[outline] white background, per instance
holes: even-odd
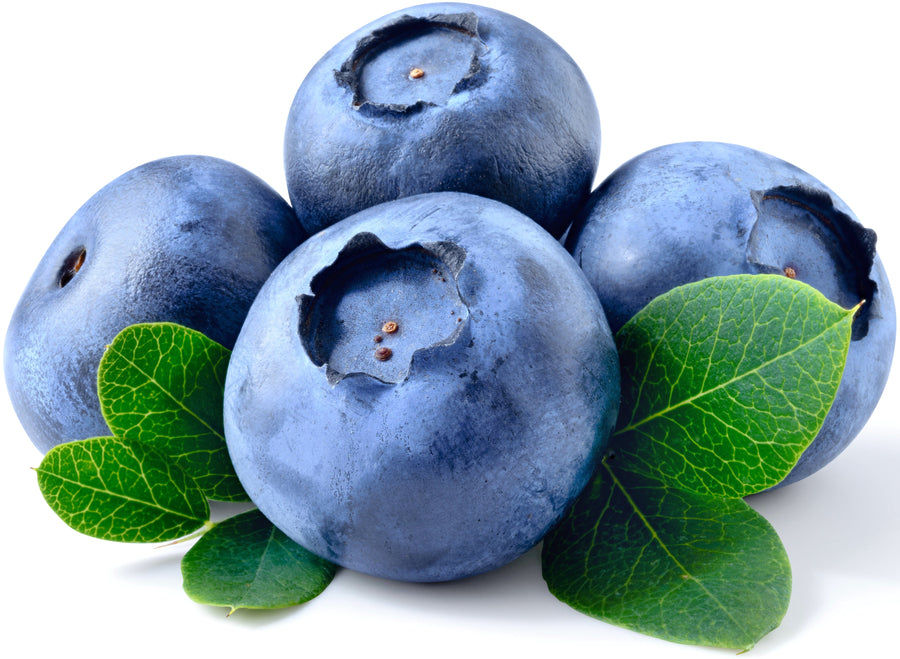
[[[218,156],[244,166],[286,195],[281,159],[284,122],[295,90],[313,63],[347,33],[407,3],[372,0],[333,2],[97,2],[5,2],[0,19],[0,201],[4,210],[0,318],[4,326],[36,263],[67,219],[99,188],[127,170],[158,157],[188,153]],[[555,601],[543,585],[537,551],[494,573],[455,583],[429,586],[391,583],[343,570],[323,595],[304,606],[277,612],[226,612],[194,604],[181,590],[179,560],[186,547],[127,546],[86,538],[67,528],[43,502],[32,470],[42,458],[22,430],[5,395],[0,394],[2,519],[3,585],[0,601],[0,654],[24,642],[37,657],[90,651],[95,656],[275,656],[333,652],[340,656],[509,656],[712,657],[733,653],[671,644],[590,619]],[[580,65],[593,87],[602,120],[603,142],[598,181],[630,157],[655,146],[683,140],[720,140],[752,146],[794,163],[832,187],[879,236],[878,247],[896,289],[900,289],[900,237],[897,204],[899,146],[897,76],[900,59],[893,13],[881,2],[595,2],[487,2],[530,21],[560,43]],[[865,430],[839,459],[806,481],[752,500],[780,533],[793,563],[793,599],[783,625],[760,642],[751,655],[786,657],[833,650],[867,658],[895,653],[900,597],[900,447],[898,440],[898,374],[895,368],[881,403]]]

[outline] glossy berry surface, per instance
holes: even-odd
[[[305,235],[286,201],[258,177],[230,162],[203,156],[177,156],[146,163],[120,176],[91,197],[67,222],[44,255],[28,283],[11,318],[5,341],[5,377],[14,408],[31,441],[43,452],[65,441],[109,434],[97,397],[97,368],[106,345],[126,326],[140,322],[175,322],[197,330],[231,348],[255,294],[279,261],[301,242]]]
[[[615,422],[619,398],[618,356],[602,308],[581,271],[560,244],[528,218],[500,202],[462,193],[442,192],[409,197],[367,209],[312,236],[277,268],[252,306],[229,363],[225,394],[225,434],[235,469],[249,495],[272,522],[301,545],[335,563],[377,576],[410,581],[443,581],[485,572],[512,560],[536,544],[584,486]]]
[[[815,472],[835,458],[861,430],[877,404],[888,378],[896,335],[896,313],[890,285],[876,249],[876,234],[863,226],[841,198],[813,176],[776,157],[738,145],[708,142],[670,144],[641,154],[618,168],[596,189],[567,237],[567,247],[585,272],[599,296],[614,332],[653,298],[678,285],[713,276],[747,273],[779,273],[811,284],[832,301],[848,309],[866,301],[854,322],[851,346],[838,394],[821,430],[783,484],[794,482]]]
[[[462,191],[493,198],[515,207],[559,238],[589,194],[597,168],[600,145],[600,121],[594,97],[579,67],[558,44],[533,26],[509,14],[481,6],[456,3],[434,3],[394,12],[350,34],[317,62],[298,88],[286,123],[284,157],[290,201],[310,234],[371,205],[404,196],[433,191]]]

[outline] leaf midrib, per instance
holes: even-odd
[[[626,426],[616,429],[614,436],[630,432],[643,425],[655,419],[665,416],[682,407],[693,404],[699,400],[718,391],[756,374],[775,363],[805,348],[834,330],[843,322],[845,322],[846,315],[836,322],[828,326],[824,330],[786,352],[782,353],[735,377],[721,383],[709,389],[700,391],[695,394],[644,417],[637,421],[633,421]],[[717,342],[719,337],[718,332],[716,336]]]
[[[183,410],[209,430],[211,434],[224,441],[224,435],[211,425],[207,420],[200,416],[176,397],[166,388],[162,384],[155,376],[147,372],[132,359],[122,352],[118,347],[110,346],[110,349],[130,365],[139,373],[145,377],[147,381],[153,384],[176,405],[179,409]]]
[[[678,559],[659,535],[651,523],[631,496],[624,484],[620,481],[606,459],[600,462],[609,474],[615,486],[623,495],[631,508],[638,517],[653,539],[681,573],[698,585],[705,595],[723,612],[736,628],[740,630],[747,637],[752,637],[752,633],[736,619],[729,609],[708,589],[704,583],[690,572]],[[748,650],[751,646],[743,648]]]
[[[110,495],[121,500],[138,504],[193,521],[198,521],[203,522],[204,520],[194,515],[189,515],[181,511],[174,510],[164,506],[155,501],[150,502],[112,490],[86,484],[82,482],[63,475],[58,472],[39,468],[38,473],[48,477],[54,478],[65,483],[71,484],[88,491]],[[146,483],[148,482],[142,470],[141,478]]]
[[[247,602],[256,585],[259,581],[262,573],[264,564],[273,544],[276,530],[274,526],[270,526],[264,548],[260,554],[252,580],[248,582],[243,590],[243,594],[232,606],[232,611],[242,608],[248,607]]]

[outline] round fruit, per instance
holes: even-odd
[[[5,376],[14,408],[31,441],[43,452],[62,442],[110,434],[100,410],[97,392],[97,369],[106,345],[127,325],[142,322],[175,322],[192,328],[231,348],[255,294],[278,262],[300,243],[305,235],[287,202],[256,176],[229,162],[203,156],[180,156],[149,162],[120,176],[90,198],[64,226],[38,265],[14,311],[5,339]]]
[[[597,170],[600,145],[600,121],[594,97],[579,67],[557,43],[528,23],[500,11],[469,4],[441,3],[416,6],[389,14],[349,35],[323,56],[304,79],[293,100],[285,131],[284,154],[289,197],[305,228],[312,233],[367,207],[400,197],[432,191],[462,191],[500,200],[523,212],[559,238],[587,197]]]
[[[814,473],[838,455],[862,429],[878,402],[889,374],[896,333],[896,312],[889,282],[875,249],[876,233],[863,227],[845,203],[819,180],[785,161],[745,147],[723,143],[695,142],[669,145],[646,152],[621,166],[598,187],[572,228],[566,244],[597,292],[614,332],[655,297],[676,286],[713,276],[747,273],[778,273],[809,283],[834,302],[848,309],[866,301],[855,321],[849,353],[837,397],[819,433],[783,484],[794,482]]]
[[[279,265],[253,304],[229,362],[225,393],[225,435],[236,472],[251,498],[275,525],[304,547],[333,562],[374,575],[409,581],[450,580],[486,571],[511,561],[537,543],[586,483],[614,425],[619,399],[618,355],[601,307],[582,272],[558,242],[519,212],[499,202],[463,193],[442,192],[413,196],[367,209],[311,237]]]

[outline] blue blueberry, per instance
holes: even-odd
[[[274,524],[303,546],[333,562],[373,575],[409,581],[446,581],[486,571],[510,561],[536,544],[585,484],[614,424],[619,398],[618,356],[598,299],[566,250],[537,224],[502,203],[465,193],[440,192],[408,197],[367,209],[312,236],[281,263],[261,290],[248,315],[229,363],[225,394],[225,433],[235,470],[251,498]]]
[[[820,432],[783,484],[794,482],[812,474],[836,457],[862,429],[878,402],[888,377],[896,334],[896,312],[889,282],[876,249],[876,233],[863,227],[845,203],[819,180],[785,161],[746,147],[722,143],[696,142],[664,146],[639,155],[613,172],[595,191],[571,229],[566,245],[597,291],[614,332],[654,297],[673,287],[712,276],[746,273],[780,273],[808,283],[847,309],[866,301],[854,324],[849,356],[837,396]]]
[[[285,135],[284,156],[290,201],[311,234],[357,211],[391,199],[431,191],[462,191],[496,199],[515,207],[559,238],[588,196],[597,169],[600,145],[600,122],[595,100],[582,72],[568,54],[544,33],[514,16],[484,7],[454,2],[422,5],[394,12],[352,33],[324,55],[303,80],[291,105]]]
[[[255,294],[278,262],[306,236],[287,202],[261,180],[240,167],[218,159],[195,155],[156,160],[125,173],[91,197],[64,226],[38,265],[13,313],[5,340],[5,377],[14,408],[31,441],[43,452],[62,442],[110,434],[101,414],[97,394],[97,368],[105,347],[123,327],[140,322],[170,321],[188,326],[231,348]]]

